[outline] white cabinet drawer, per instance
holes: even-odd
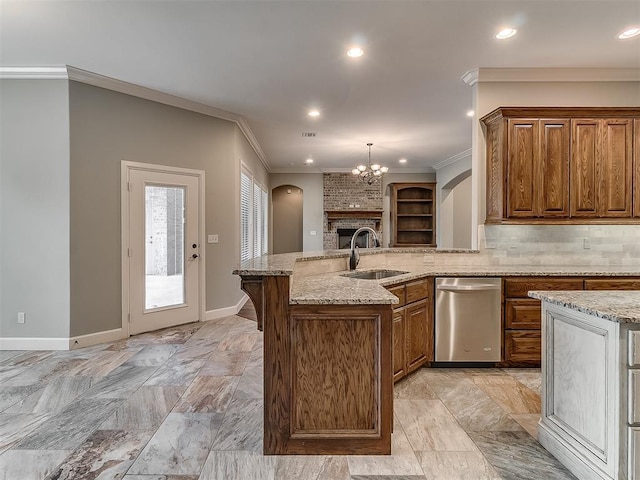
[[[629,331],[629,357],[628,361],[630,366],[640,366],[640,331]]]
[[[628,461],[629,469],[628,476],[628,480],[640,480],[640,428],[636,427],[631,427],[629,430],[629,435],[628,446],[629,444]]]
[[[628,411],[628,420],[629,424],[640,424],[640,370],[629,370],[629,375],[628,380],[629,384]]]

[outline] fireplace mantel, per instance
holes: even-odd
[[[326,211],[329,229],[331,229],[331,222],[335,220],[346,219],[370,219],[375,221],[376,225],[376,230],[379,230],[382,217],[382,210],[363,210],[350,209],[346,210],[328,210]]]

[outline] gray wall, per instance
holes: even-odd
[[[438,248],[454,248],[454,231],[472,231],[472,218],[471,214],[473,210],[471,191],[466,197],[469,203],[466,207],[462,202],[462,198],[456,198],[454,191],[460,182],[471,175],[471,154],[458,160],[437,170],[437,216],[436,220],[438,236]],[[466,187],[471,189],[473,182],[469,182]],[[472,242],[470,237],[468,244],[465,248],[469,248]],[[468,221],[468,226],[460,224]]]
[[[206,234],[220,234],[220,244],[206,244],[206,309],[211,310],[233,306],[240,300],[239,279],[231,274],[239,259],[239,173],[238,150],[242,143],[237,137],[234,123],[76,82],[70,82],[71,184],[71,336],[118,328],[121,324],[120,211],[120,169],[122,160],[204,170],[206,174],[205,209],[206,215]]]
[[[472,181],[470,174],[450,191],[453,196],[453,239],[452,246],[455,248],[471,248],[471,231],[472,191],[471,193]]]
[[[2,296],[0,310],[0,337],[36,337],[65,338],[69,336],[69,300],[70,294],[69,271],[69,135],[68,82],[64,80],[0,80],[0,291]],[[18,311],[26,312],[26,324],[17,324]]]

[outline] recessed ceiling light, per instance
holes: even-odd
[[[399,163],[403,164],[407,163],[407,159],[405,158],[401,158],[400,160],[399,158]]]
[[[359,47],[353,47],[347,51],[347,56],[354,58],[361,57],[364,53],[364,51]]]
[[[474,110],[470,110],[466,112],[466,115],[469,117],[473,117],[475,113]]]
[[[305,161],[306,165],[307,163],[308,165],[313,163],[315,161],[311,158],[307,158]]]
[[[321,113],[317,110],[315,109],[308,111],[308,115],[311,117],[318,117],[320,114]]]
[[[516,35],[517,31],[515,28],[507,28],[498,32],[495,37],[498,39],[507,39],[512,37]]]
[[[627,29],[619,34],[618,34],[617,38],[620,39],[627,39],[640,35],[640,27],[635,27]]]

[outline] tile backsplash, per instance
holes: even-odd
[[[594,266],[599,265],[624,266],[640,265],[640,225],[484,225],[479,228],[479,244],[482,253],[487,255],[489,263],[499,265],[537,264]]]

